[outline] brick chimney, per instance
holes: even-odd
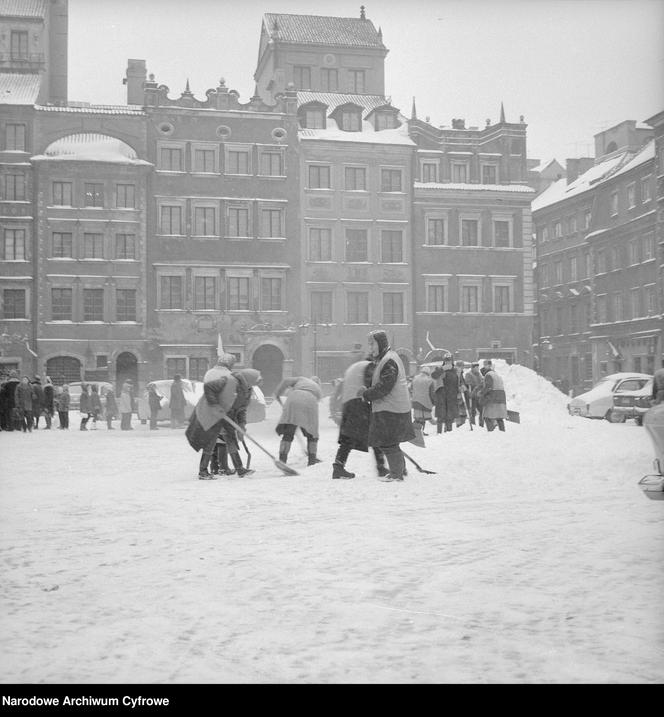
[[[594,158],[582,157],[584,158],[570,158],[566,159],[566,182],[568,185],[574,181],[580,176],[586,172],[594,166]]]
[[[123,80],[123,84],[127,86],[127,105],[144,105],[144,86],[147,76],[146,61],[139,59],[129,59],[126,72],[126,76]]]

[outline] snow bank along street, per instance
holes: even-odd
[[[266,456],[249,443],[255,476],[197,481],[198,456],[189,447],[182,431],[164,427],[155,433],[135,421],[133,432],[37,430],[32,434],[0,433],[1,672],[6,683],[372,682],[664,682],[664,658],[662,540],[664,536],[664,502],[647,500],[636,484],[650,470],[654,453],[645,430],[632,422],[616,424],[567,416],[565,396],[526,368],[502,366],[509,408],[521,411],[521,425],[508,423],[506,434],[463,426],[449,434],[427,435],[425,450],[404,444],[405,451],[437,475],[420,474],[410,465],[404,483],[378,483],[372,456],[353,452],[347,464],[356,480],[330,480],[337,430],[321,403],[320,465],[307,468],[303,450],[294,441],[289,462],[300,474],[284,477]],[[250,425],[250,432],[276,455],[279,440],[273,429],[281,408],[271,405],[266,422]]]

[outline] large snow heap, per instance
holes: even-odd
[[[563,413],[567,414],[567,405],[569,398],[549,381],[532,370],[524,366],[516,364],[511,365],[501,359],[494,359],[493,364],[496,371],[502,378],[504,382],[507,402],[507,408],[530,416],[553,415]]]

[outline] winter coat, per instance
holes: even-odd
[[[184,411],[186,404],[184,393],[181,381],[176,381],[174,380],[171,386],[170,399],[169,404],[172,412]]]
[[[16,389],[20,382],[18,378],[9,378],[2,388],[3,399],[2,403],[7,414],[10,414],[12,410],[16,405],[15,401]]]
[[[36,413],[40,413],[45,408],[45,404],[44,391],[41,384],[40,380],[36,379],[32,384],[33,391],[34,397],[33,402],[33,406],[32,410]]]
[[[291,377],[283,380],[275,391],[275,398],[279,398],[284,392],[288,390],[276,431],[279,435],[283,434],[285,426],[290,425],[298,426],[317,439],[319,434],[319,419],[318,402],[322,397],[322,390],[319,384],[309,378],[303,377]]]
[[[118,408],[121,414],[131,414],[132,412],[133,406],[131,393],[127,384],[123,385],[121,394],[118,400]]]
[[[428,374],[422,373],[414,377],[412,383],[412,407],[419,410],[430,413],[435,401],[434,380]]]
[[[44,408],[48,414],[53,415],[55,410],[55,391],[54,387],[51,383],[47,383],[43,388],[44,398]]]
[[[63,391],[56,397],[57,410],[61,412],[68,412],[70,407],[70,403],[71,397],[69,391]]]
[[[437,369],[431,376],[436,380],[437,386],[435,393],[435,414],[438,421],[450,421],[456,419],[459,414],[459,377],[457,372],[453,367],[447,370]]]
[[[351,365],[345,372],[342,387],[342,409],[338,442],[350,445],[351,449],[367,452],[371,412],[370,404],[357,396],[358,389],[370,387],[374,366],[371,361],[363,360]]]
[[[507,419],[506,398],[503,380],[494,370],[489,370],[484,377],[484,386],[482,396],[482,414],[484,419]]]
[[[243,428],[247,422],[247,410],[251,400],[253,386],[257,385],[260,378],[260,372],[254,369],[247,368],[232,372],[232,376],[237,380],[236,397],[234,402],[227,415]]]
[[[222,427],[223,420],[232,407],[237,395],[237,380],[225,366],[216,365],[205,374],[204,379],[203,394],[197,404],[185,433],[186,438],[193,449],[197,451],[204,449],[216,440]]]
[[[102,415],[102,408],[101,399],[97,391],[91,391],[89,399],[89,412],[96,416]]]
[[[105,395],[105,414],[106,418],[118,418],[118,406],[113,392],[109,390]]]
[[[148,390],[148,399],[149,407],[151,412],[158,412],[161,406],[162,401],[164,397],[158,393],[155,387],[150,387]]]
[[[91,396],[85,390],[81,392],[80,399],[79,408],[80,414],[87,415],[93,413],[92,409]]]
[[[15,390],[14,406],[23,411],[33,411],[33,406],[39,408],[38,398],[35,395],[33,385],[19,382]]]
[[[411,440],[415,435],[412,424],[409,394],[405,378],[405,371],[398,355],[388,347],[378,356],[371,380],[371,386],[363,393],[363,400],[372,403],[368,443],[372,447],[390,446]],[[405,411],[397,410],[401,407],[408,407]]]

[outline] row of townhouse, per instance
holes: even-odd
[[[261,24],[255,95],[245,104],[222,80],[200,100],[187,87],[177,99],[150,75],[143,60],[128,60],[126,106],[76,104],[44,87],[45,75],[21,59],[0,66],[0,316],[2,365],[25,372],[45,372],[57,381],[132,378],[139,383],[177,373],[199,380],[215,358],[219,339],[242,363],[261,369],[269,393],[282,377],[306,372],[329,382],[366,351],[367,331],[382,326],[411,371],[434,345],[467,360],[490,355],[533,365],[533,254],[525,122],[496,121],[478,129],[455,119],[449,128],[418,119],[414,104],[409,118],[392,105],[384,86],[385,47],[381,33],[363,13],[358,19],[266,13]],[[0,24],[9,37],[27,22],[47,34],[57,18],[60,45],[67,1],[15,0]],[[45,68],[53,65],[48,42],[42,42]]]

